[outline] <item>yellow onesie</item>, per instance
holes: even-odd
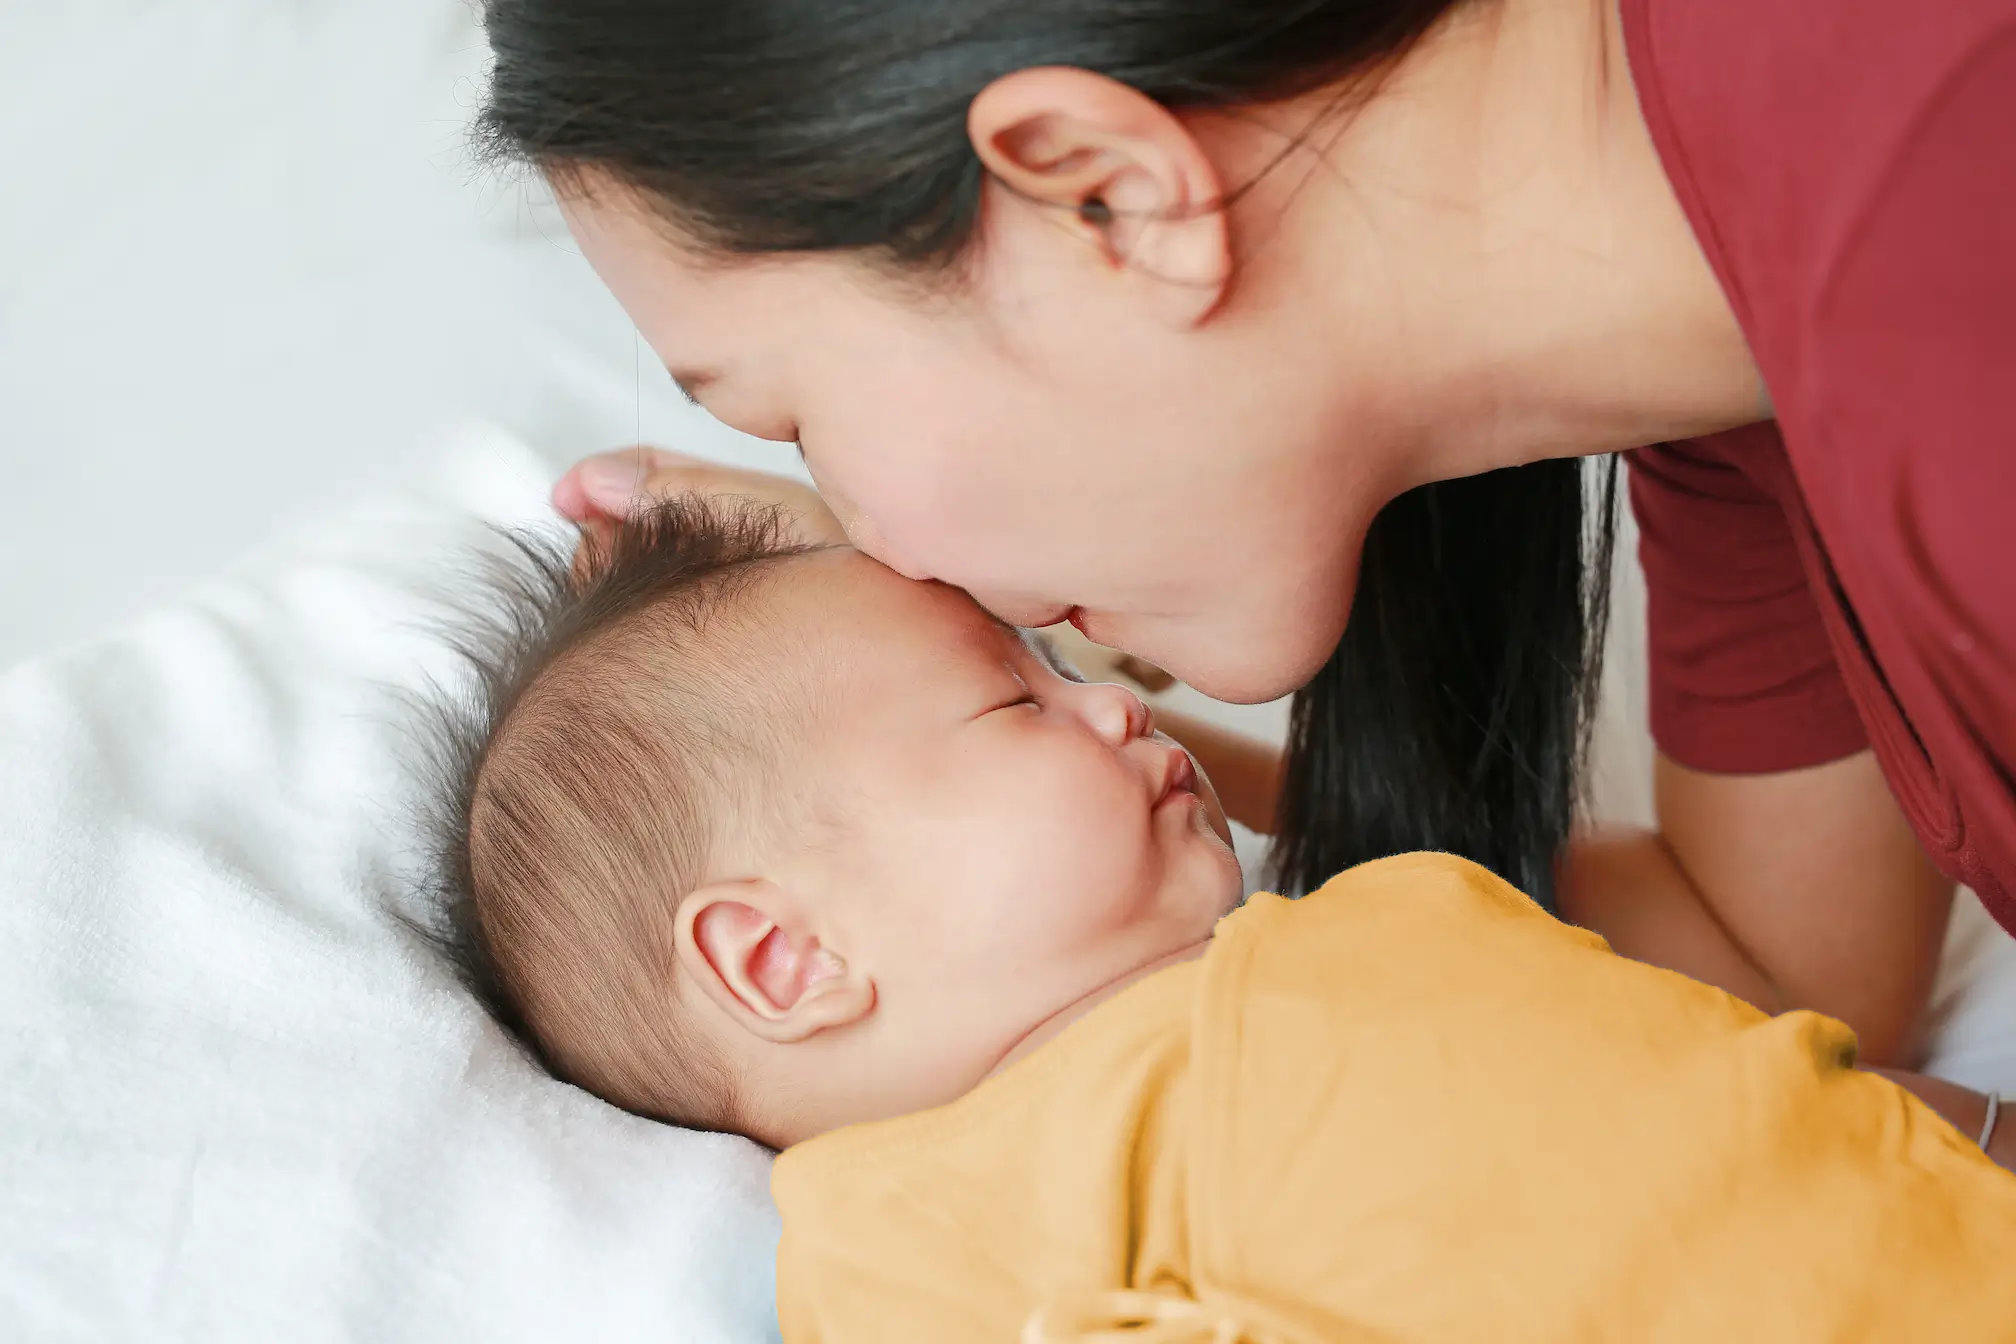
[[[785,1344],[1062,1344],[1350,1344],[1355,1340],[1503,1344],[2016,1340],[2016,1183],[1934,1113],[1885,1079],[1852,1070],[1853,1036],[1840,1023],[1802,1012],[1771,1019],[1717,990],[1613,956],[1595,936],[1563,926],[1485,870],[1444,855],[1411,855],[1354,868],[1299,903],[1261,894],[1223,922],[1205,958],[1146,978],[950,1106],[832,1133],[784,1152],[772,1178],[783,1221],[777,1288]]]

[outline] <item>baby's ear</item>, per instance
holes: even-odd
[[[774,1043],[793,1043],[863,1019],[874,1007],[874,984],[822,944],[805,919],[803,903],[772,882],[756,879],[712,884],[692,893],[681,905],[675,928],[675,944],[681,972],[693,978],[714,1002],[753,1035]]]

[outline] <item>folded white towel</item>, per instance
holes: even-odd
[[[765,1153],[742,1140],[681,1132],[629,1117],[537,1073],[394,917],[411,886],[415,851],[408,723],[397,692],[452,668],[430,630],[449,555],[486,540],[481,518],[515,525],[543,515],[544,472],[523,450],[490,439],[463,443],[444,489],[326,526],[118,634],[0,677],[0,1339],[14,1340],[635,1340],[752,1343],[772,1337],[773,1218]]]

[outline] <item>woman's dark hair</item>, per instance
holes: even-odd
[[[634,190],[698,247],[739,254],[849,250],[912,271],[948,268],[962,257],[977,218],[985,172],[967,137],[968,105],[992,80],[1018,69],[1062,64],[1105,74],[1171,107],[1238,106],[1289,98],[1384,69],[1456,4],[1456,0],[484,0],[495,69],[477,137],[492,158],[530,162],[563,182],[590,169]],[[1372,528],[1351,627],[1327,666],[1297,700],[1278,856],[1284,883],[1306,889],[1351,863],[1404,849],[1443,848],[1483,862],[1544,901],[1552,891],[1551,863],[1569,828],[1595,678],[1611,515],[1601,514],[1594,551],[1584,548],[1581,470],[1575,462],[1549,462],[1420,489],[1391,504]]]
[[[1599,694],[1616,518],[1616,458],[1550,460],[1417,488],[1382,509],[1367,535],[1353,608],[1344,636],[1319,674],[1295,698],[1272,870],[1284,888],[1308,891],[1352,863],[1415,849],[1445,849],[1481,863],[1552,909],[1555,860],[1575,820],[1583,762]]]
[[[483,0],[494,66],[477,139],[493,158],[527,160],[563,177],[594,168],[639,191],[696,243],[730,254],[864,250],[904,266],[942,265],[958,258],[976,221],[985,173],[967,137],[967,108],[988,83],[1017,69],[1064,64],[1105,74],[1173,107],[1228,106],[1294,97],[1395,57],[1454,5],[1454,0]]]

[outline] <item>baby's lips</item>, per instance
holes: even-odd
[[[1159,786],[1153,802],[1158,806],[1178,791],[1195,791],[1197,777],[1195,767],[1189,754],[1179,746],[1171,743],[1166,752]]]

